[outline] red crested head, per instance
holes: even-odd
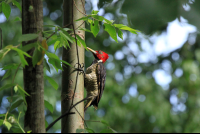
[[[86,48],[91,51],[93,53],[94,57],[98,59],[98,60],[102,60],[102,61],[104,64],[109,57],[108,54],[100,50],[99,51],[95,51],[91,49],[88,47]]]

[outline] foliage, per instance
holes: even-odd
[[[38,38],[39,34],[23,34],[18,37],[19,44],[15,46],[4,44],[6,45],[0,52],[0,61],[3,61],[7,55],[9,55],[11,50],[15,51],[18,54],[20,61],[19,63],[12,63],[12,62],[8,65],[3,65],[3,70],[7,71],[5,75],[3,76],[2,80],[9,78],[10,75],[12,75],[11,71],[16,69],[12,82],[4,85],[0,89],[0,91],[7,89],[11,89],[11,93],[14,88],[15,94],[13,95],[12,93],[10,97],[7,97],[10,103],[10,108],[4,116],[6,118],[2,121],[9,131],[10,129],[14,132],[26,132],[22,128],[19,122],[19,118],[22,111],[23,116],[27,105],[24,97],[29,94],[18,84],[14,83],[16,77],[17,71],[18,73],[20,67],[29,66],[26,60],[27,57],[32,58],[32,62],[33,66],[41,64],[45,54],[48,60],[47,62],[45,58],[45,69],[51,72],[52,69],[49,67],[52,66],[58,72],[59,69],[62,70],[62,65],[67,64],[65,65],[72,66],[65,61],[61,60],[56,54],[57,50],[62,47],[66,48],[69,47],[70,49],[69,42],[72,43],[77,40],[79,46],[83,45],[87,51],[87,47],[85,42],[78,34],[74,37],[72,36],[74,30],[67,28],[54,25],[44,25],[48,29],[43,32],[44,38],[42,42],[37,41],[36,43],[33,43],[22,46],[22,42],[27,42]],[[137,31],[131,28],[122,24],[113,24],[113,22],[107,19],[102,16],[97,15],[98,11],[93,10],[91,14],[77,20],[76,21],[84,20],[88,24],[90,25],[90,29],[79,29],[81,30],[88,31],[96,37],[99,32],[99,23],[101,22],[105,27],[105,31],[107,31],[110,36],[117,42],[118,42],[117,38],[117,34],[115,29],[117,29],[120,36],[123,40],[123,34],[120,30],[127,30],[137,35]],[[9,3],[12,2],[12,4],[17,6],[20,11],[22,11],[20,4],[16,0],[10,1],[5,1],[5,0],[1,2],[2,11],[6,17],[7,20],[9,20],[11,9]],[[19,112],[19,116],[17,121],[12,115],[8,119],[7,114],[11,114],[14,109],[19,109],[22,104],[25,109]],[[48,76],[43,77],[53,86],[53,88],[57,90],[59,86],[55,80]],[[54,108],[51,103],[46,100],[44,102],[45,107],[52,113],[53,113]],[[102,130],[102,132],[114,132],[114,130],[109,127],[106,122],[100,122],[107,125],[109,129]],[[47,52],[49,46],[54,46],[55,53]],[[95,132],[89,128],[85,128],[84,132],[85,131],[91,133]],[[33,49],[35,50],[32,55],[28,52]],[[17,123],[17,125],[12,125],[12,123]],[[11,117],[13,120],[8,121]],[[55,30],[47,30],[52,28]],[[17,19],[20,20],[22,19]],[[32,131],[27,131],[30,132]]]
[[[154,50],[155,37],[168,33],[168,24],[176,19],[180,22],[184,20],[183,26],[187,24],[192,24],[199,30],[199,1],[187,0],[176,1],[172,0],[165,1],[153,0],[149,1],[145,0],[122,0],[118,1],[108,0],[99,0],[98,6],[99,11],[92,11],[94,7],[91,1],[86,1],[86,11],[89,15],[81,19],[86,21],[86,29],[79,29],[86,31],[86,45],[96,50],[100,49],[108,53],[110,57],[106,63],[107,71],[105,90],[97,111],[90,107],[85,114],[86,123],[89,129],[77,130],[79,132],[111,132],[109,127],[99,121],[106,120],[112,128],[118,132],[199,132],[199,89],[199,33],[190,33],[181,47],[164,54],[148,53],[149,50]],[[12,106],[5,104],[5,98],[10,95],[10,88],[13,86],[16,92],[13,96],[12,105],[16,102],[11,113],[18,118],[19,111],[23,112],[18,123],[23,127],[23,113],[26,108],[24,102],[20,102],[24,98],[24,93],[18,88],[17,84],[23,87],[22,78],[22,65],[18,66],[22,62],[17,51],[13,49],[6,49],[7,44],[14,44],[11,46],[26,52],[32,48],[37,48],[40,54],[43,51],[48,54],[51,60],[44,58],[44,62],[45,66],[44,70],[46,75],[54,80],[58,85],[57,89],[45,77],[45,100],[50,103],[45,105],[46,124],[50,123],[61,114],[55,105],[59,105],[60,95],[60,64],[62,61],[57,59],[61,56],[61,47],[69,47],[67,42],[74,41],[74,38],[70,38],[70,29],[62,28],[62,15],[53,20],[49,19],[52,13],[59,13],[62,2],[50,0],[44,2],[44,8],[49,10],[49,14],[44,14],[44,36],[47,37],[53,32],[57,33],[47,40],[48,50],[44,49],[41,44],[30,44],[28,49],[21,46],[15,47],[20,44],[18,41],[21,36],[21,26],[19,16],[10,15],[9,20],[0,24],[3,31],[3,40],[4,48],[1,52],[2,59],[0,64],[4,71],[6,70],[5,74],[0,76],[1,78],[0,86],[8,89],[0,89],[1,107],[7,110]],[[158,69],[163,71],[171,76],[171,82],[164,87],[159,85],[156,80],[154,74]],[[142,32],[137,35],[124,31],[123,24],[136,28]],[[9,112],[7,118],[5,118],[6,114],[2,114],[0,118],[0,124],[3,133],[8,131],[3,119],[7,119],[11,116]],[[86,51],[86,59],[85,67],[88,67],[92,61],[92,55]],[[143,62],[140,60],[142,54],[147,54],[150,60]],[[59,131],[60,127],[59,122],[49,131],[54,132]],[[20,128],[15,129],[15,125],[6,120],[12,125],[11,132],[22,132]],[[147,52],[144,43],[143,42],[148,42],[151,46]],[[36,63],[44,56],[39,56],[34,58]],[[122,54],[122,59],[117,58],[116,54]],[[190,10],[187,11],[182,7],[189,6]],[[18,70],[14,80],[13,85],[11,84],[16,71]],[[9,2],[11,9],[16,9],[16,6],[12,6]],[[111,33],[108,28],[116,30]],[[190,44],[191,38],[193,38],[194,43]],[[176,103],[172,103],[172,99],[176,99]],[[78,45],[83,45],[80,40]],[[5,56],[2,53],[8,52]],[[96,15],[100,13],[102,17]],[[0,11],[2,10],[2,6],[0,6]],[[53,59],[56,54],[57,58]],[[118,42],[116,44],[116,36]]]

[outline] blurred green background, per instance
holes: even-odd
[[[102,129],[106,129],[105,125],[96,121],[104,120],[109,123],[110,127],[119,132],[169,132],[200,132],[200,81],[199,69],[200,53],[200,40],[199,35],[200,23],[200,1],[194,0],[86,0],[85,7],[87,15],[93,10],[99,10],[98,14],[110,20],[114,20],[114,23],[127,25],[132,28],[140,31],[137,36],[129,32],[123,31],[124,37],[123,41],[119,38],[117,44],[103,29],[102,25],[96,39],[91,33],[86,33],[86,42],[87,46],[95,50],[102,50],[109,54],[109,58],[105,65],[107,69],[107,73],[105,89],[97,111],[90,107],[85,114],[85,119],[88,127],[92,129],[96,132],[100,132]],[[0,27],[3,31],[3,47],[10,44],[18,45],[18,38],[21,34],[21,21],[16,21],[16,17],[21,17],[20,11],[14,5],[8,22],[3,13],[0,13]],[[45,70],[45,75],[51,76],[60,85],[57,91],[45,80],[45,100],[49,101],[54,107],[53,113],[46,109],[45,112],[47,122],[50,123],[60,115],[61,107],[60,93],[61,89],[61,71],[56,72],[53,68],[51,73]],[[44,25],[50,24],[62,26],[62,1],[48,0],[44,0],[43,5]],[[4,77],[5,71],[1,70],[3,66],[14,62],[18,64],[20,60],[14,51],[9,53],[0,64],[0,78]],[[10,90],[5,90],[0,92],[0,114],[6,113],[10,103],[6,99],[10,94]],[[85,66],[88,67],[91,63],[93,59],[92,53],[85,51]],[[16,83],[23,85],[23,79],[22,68],[20,68],[15,80]],[[12,76],[0,81],[0,86],[11,82],[14,74],[16,70],[12,70]],[[60,132],[60,121],[48,132]],[[8,132],[6,127],[0,125],[0,132]],[[18,112],[24,107],[20,106],[19,109],[15,109],[12,113],[15,113],[17,118]],[[54,52],[53,43],[49,48],[49,52]],[[55,53],[61,57],[61,49]],[[21,124],[23,124],[23,118],[21,118]],[[86,25],[87,29],[90,26]]]

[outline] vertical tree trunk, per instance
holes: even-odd
[[[62,101],[61,106],[62,104],[62,114],[64,114],[70,107],[72,103],[74,104],[79,101],[83,99],[84,95],[84,79],[83,75],[78,75],[77,86],[76,83],[77,72],[71,73],[74,69],[68,66],[64,67],[63,65],[62,80],[62,90],[61,95]],[[77,114],[70,115],[69,116],[62,119],[61,124],[62,133],[75,133],[77,128],[78,129],[83,129],[84,127],[84,122],[81,117],[81,115],[84,119],[84,103],[81,103],[76,106],[76,108],[78,112],[74,109],[71,110],[71,112],[75,112]],[[63,25],[65,25],[69,24],[74,20],[75,20],[84,16],[84,15],[77,10],[78,7],[79,11],[84,12],[85,5],[85,0],[75,0],[77,8],[76,8],[74,4],[73,0],[63,0],[63,4],[64,20]],[[70,44],[70,48],[66,49],[63,48],[63,54],[62,58],[73,66],[77,63],[78,63],[77,54],[76,48],[76,43],[72,44]],[[78,47],[78,51],[79,59],[80,64],[84,63],[84,51],[85,51],[83,46],[79,47],[77,46]],[[85,27],[85,23],[84,25],[82,20],[77,22],[73,22],[74,26],[75,29],[81,25],[81,27]],[[76,30],[76,34],[80,34],[78,35],[84,39],[85,36],[85,32],[84,31]],[[72,24],[69,28],[73,28]],[[75,86],[76,84],[76,88],[75,90]],[[73,100],[73,96],[74,94],[74,98]]]
[[[45,126],[44,105],[44,91],[43,70],[43,64],[39,65],[35,65],[35,67],[33,67],[31,58],[26,58],[27,62],[28,62],[29,66],[25,66],[23,70],[24,76],[24,88],[29,95],[31,95],[26,97],[27,105],[27,110],[25,114],[24,125],[25,131],[32,130],[32,133],[44,133],[45,131]],[[43,5],[42,0],[22,0],[22,32],[23,34],[34,33],[39,33],[39,38],[31,42],[42,41],[43,18]],[[28,52],[31,56],[33,53],[34,49],[33,49]],[[30,43],[30,42],[23,42],[23,45]]]

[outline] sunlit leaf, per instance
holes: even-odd
[[[92,14],[96,14],[100,11],[97,10],[94,10],[93,9]]]
[[[105,28],[105,32],[106,30],[112,38],[117,42],[119,42],[117,40],[117,36],[116,32],[115,27],[109,24],[104,23]]]
[[[29,54],[15,47],[12,47],[11,49],[16,51],[21,54],[28,56],[26,57],[31,57]]]
[[[38,36],[38,34],[24,34],[20,36],[18,40],[19,42],[32,40],[37,38]]]
[[[18,88],[24,93],[29,96],[30,96],[22,87],[18,85]]]
[[[58,85],[51,77],[45,76],[45,77],[52,86],[57,90],[58,89]]]
[[[53,113],[54,108],[53,107],[48,101],[44,100],[44,104],[47,109],[52,113]]]
[[[8,121],[4,120],[3,124],[6,126],[9,131],[12,126]]]
[[[18,90],[17,84],[14,88],[15,94]]]
[[[6,17],[8,21],[11,11],[11,9],[9,5],[10,4],[8,4],[4,2],[2,2],[2,11]]]
[[[96,37],[99,31],[99,22],[96,20],[94,20],[94,22],[90,24],[91,31],[95,37]]]
[[[137,34],[138,31],[139,33],[139,31],[131,28],[125,25],[121,24],[114,24],[114,26],[122,30],[127,30],[131,32],[132,33]]]
[[[59,47],[60,41],[56,41],[54,45],[54,50],[56,51]]]

